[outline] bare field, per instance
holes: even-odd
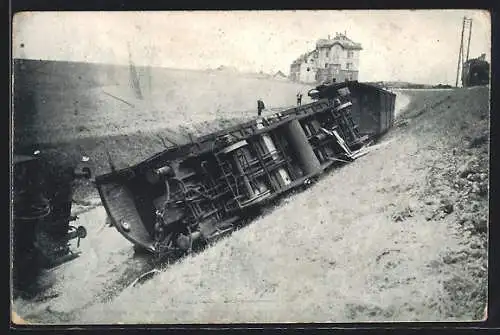
[[[120,169],[139,162],[163,150],[169,145],[186,143],[191,139],[257,116],[257,99],[262,99],[269,110],[296,104],[296,93],[300,90],[304,95],[303,102],[308,103],[307,91],[312,87],[291,82],[216,70],[206,71],[196,71],[159,68],[135,68],[139,84],[134,84],[129,67],[100,64],[68,63],[30,60],[26,61],[17,60],[15,70],[14,83],[15,89],[14,120],[15,148],[28,153],[36,149],[45,150],[55,148],[65,153],[69,162],[77,165],[82,155],[90,157],[88,165],[96,176],[110,171],[107,152],[116,168]],[[80,199],[97,196],[85,182],[81,182],[75,196]],[[140,90],[140,97],[135,90],[138,86]]]
[[[484,318],[487,282],[487,266],[489,95],[488,88],[481,88],[432,91],[422,90],[396,91],[403,111],[398,117],[396,125],[368,155],[328,174],[305,191],[286,198],[252,223],[204,251],[170,266],[152,279],[137,287],[125,288],[141,272],[145,262],[132,257],[132,246],[111,228],[101,228],[105,219],[104,210],[100,207],[81,215],[80,223],[89,227],[89,237],[82,242],[83,256],[43,278],[49,287],[34,300],[14,300],[14,310],[29,323],[187,323],[252,322],[320,322],[476,320]]]

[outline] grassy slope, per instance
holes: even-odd
[[[484,192],[487,182],[482,174],[488,173],[488,146],[483,137],[488,134],[488,92],[484,87],[470,90],[405,92],[413,98],[400,123],[371,154],[328,175],[303,193],[292,195],[271,212],[202,253],[188,258],[139,287],[126,290],[110,303],[99,303],[81,312],[75,319],[79,322],[154,322],[158,323],[225,322],[300,322],[384,320],[466,320],[482,318],[486,291],[486,230],[487,196]]]
[[[190,134],[195,137],[256,116],[256,99],[263,99],[267,108],[272,108],[295,105],[295,95],[298,90],[306,91],[310,87],[286,81],[265,79],[228,72],[214,71],[196,71],[154,68],[137,68],[143,99],[138,99],[132,86],[128,67],[111,65],[37,61],[17,61],[15,69],[15,148],[29,153],[36,148],[56,148],[64,152],[70,162],[77,164],[83,154],[90,157],[89,165],[96,176],[110,171],[106,151],[108,151],[116,167],[121,168],[138,162],[166,148],[164,144],[171,145],[170,141],[180,144],[190,140]],[[76,193],[76,198],[86,198],[92,190],[85,183]]]
[[[15,69],[15,148],[28,153],[36,149],[55,148],[65,153],[68,161],[77,164],[83,154],[91,158],[88,164],[95,176],[109,172],[107,150],[116,168],[122,168],[141,161],[165,149],[165,145],[180,144],[189,141],[191,136],[196,137],[254,117],[256,113],[256,99],[263,99],[268,109],[295,104],[295,95],[298,90],[306,91],[310,87],[290,82],[246,76],[236,73],[216,71],[196,71],[155,68],[137,68],[143,99],[139,99],[133,88],[128,67],[110,65],[39,61],[17,61]],[[78,181],[75,196],[79,200],[97,196],[91,184],[85,181]]]

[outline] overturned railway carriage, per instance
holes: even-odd
[[[200,138],[186,145],[172,147],[134,166],[96,177],[96,184],[107,212],[117,230],[126,238],[137,246],[158,255],[189,251],[195,243],[208,241],[235,228],[242,218],[268,201],[307,182],[335,164],[351,161],[367,152],[362,148],[366,143],[384,132],[393,124],[395,95],[376,87],[354,82],[319,87],[309,95],[317,101],[238,125]]]
[[[392,93],[378,86],[367,84],[355,81],[350,82],[336,83],[329,85],[321,85],[309,91],[308,95],[312,98],[317,100],[322,99],[334,99],[337,94],[341,97],[346,96],[352,104],[350,113],[354,123],[362,135],[368,136],[373,140],[384,134],[393,125],[395,114],[395,94]]]

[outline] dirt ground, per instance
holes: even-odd
[[[134,279],[149,268],[147,260],[134,256],[131,244],[111,228],[104,227],[105,211],[101,206],[80,214],[79,224],[86,226],[90,236],[81,242],[82,257],[43,275],[38,284],[45,288],[33,299],[15,299],[13,308],[26,322],[74,324],[101,323],[183,323],[424,321],[479,320],[485,317],[487,282],[487,252],[489,147],[489,88],[481,87],[472,89],[398,91],[397,109],[401,109],[394,128],[365,156],[326,175],[305,191],[291,195],[250,224],[202,252],[185,258],[141,285],[128,287]]]

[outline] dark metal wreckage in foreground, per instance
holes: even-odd
[[[71,211],[73,199],[73,183],[75,179],[92,177],[89,167],[79,169],[64,163],[63,154],[49,150],[42,153],[37,151],[32,155],[14,155],[13,160],[13,264],[14,285],[23,286],[31,281],[41,268],[50,268],[78,257],[79,253],[70,247],[70,241],[76,239],[85,238],[87,234],[86,229],[82,226],[76,227],[70,223],[78,218],[71,215]]]

